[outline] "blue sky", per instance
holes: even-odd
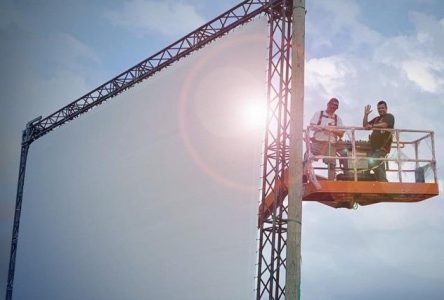
[[[3,1],[0,5],[0,64],[3,74],[0,84],[2,109],[0,113],[1,162],[0,185],[0,297],[3,297],[9,257],[9,248],[19,160],[21,130],[27,122],[37,116],[51,113],[161,49],[203,23],[235,5],[237,1],[49,1]],[[345,125],[360,125],[364,104],[375,105],[378,99],[385,99],[396,118],[396,127],[435,130],[439,176],[442,168],[440,154],[444,146],[444,133],[441,128],[441,114],[444,107],[444,4],[439,0],[352,1],[307,1],[306,30],[306,61],[305,120],[309,120],[314,111],[324,108],[326,99],[335,96],[341,100],[339,112]],[[304,204],[302,293],[304,299],[439,299],[443,293],[444,272],[439,266],[443,265],[444,209],[441,196],[419,204],[379,205],[361,208],[356,211],[339,211],[317,204]],[[156,96],[163,99],[162,92],[172,87],[161,80],[193,68],[199,62],[190,57],[188,62],[180,62],[173,70],[159,74],[155,82],[160,88]],[[28,231],[28,239],[23,241],[24,257],[31,257],[34,249],[45,249],[29,236],[34,231]],[[33,155],[44,157],[44,149],[63,134],[54,132],[54,137],[45,136]],[[125,107],[112,103],[99,108],[118,119],[118,111]],[[23,296],[32,292],[32,279],[22,275]],[[95,124],[93,114],[76,125],[67,125],[75,128]],[[29,226],[51,227],[49,222],[40,223],[30,216]],[[38,178],[39,164],[29,171],[29,178]],[[210,181],[204,195],[219,191]],[[55,264],[41,255],[39,262],[42,266]],[[213,256],[203,253],[202,260],[209,263]],[[210,206],[203,206],[202,215],[215,209]],[[252,32],[263,34],[259,25],[252,28]],[[36,217],[38,206],[31,206],[25,197],[24,206],[34,207]],[[251,249],[245,249],[244,256],[251,260]],[[203,87],[209,83],[195,82],[191,85]],[[244,70],[258,70],[252,63]],[[245,211],[254,208],[254,204],[245,205]],[[222,254],[221,243],[214,253]],[[194,164],[184,164],[181,168],[188,169]],[[245,299],[243,290],[236,299]],[[224,47],[224,42],[220,41],[214,46]],[[61,213],[66,207],[60,206],[56,212]],[[209,50],[202,55],[214,57]],[[259,82],[265,78],[263,73],[258,76]],[[236,189],[226,192],[236,196]],[[26,268],[23,264],[21,271],[26,275]],[[248,219],[254,225],[254,215]],[[254,143],[247,149],[256,149]],[[103,239],[104,247],[110,241]],[[199,118],[199,110],[194,114]]]

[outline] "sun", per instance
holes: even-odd
[[[246,130],[259,130],[265,128],[266,120],[266,108],[264,99],[258,98],[248,99],[243,103],[240,113],[241,122]]]

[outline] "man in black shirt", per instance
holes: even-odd
[[[377,108],[379,116],[374,118],[370,121],[368,121],[368,116],[372,111],[370,105],[365,106],[363,121],[363,127],[366,129],[381,129],[386,128],[393,129],[394,127],[395,119],[393,115],[387,112],[387,105],[385,101],[379,101],[377,104]],[[392,132],[383,130],[373,130],[369,138],[372,151],[367,156],[378,158],[384,158],[390,151],[392,140]],[[376,161],[369,163],[369,167],[373,169],[377,180],[387,182],[385,166],[385,161]]]

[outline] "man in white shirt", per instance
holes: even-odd
[[[311,152],[315,155],[336,156],[337,149],[335,144],[340,139],[341,139],[344,133],[344,131],[325,128],[319,128],[314,131],[311,146]],[[325,127],[330,127],[343,126],[341,118],[337,115],[335,113],[339,106],[339,100],[336,98],[332,98],[328,101],[326,109],[315,113],[310,122],[310,125],[317,125]],[[336,159],[326,159],[322,160],[328,165],[328,180],[334,180],[336,174],[335,173]]]

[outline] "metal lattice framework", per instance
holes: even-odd
[[[271,211],[259,211],[259,237],[257,282],[256,299],[285,299],[286,244],[287,232],[287,201],[283,201],[288,192],[283,185],[278,184],[284,176],[284,170],[288,168],[289,152],[290,118],[291,49],[292,17],[292,1],[284,1],[281,5],[274,7],[270,12],[269,17],[270,27],[268,73],[268,89],[267,93],[268,103],[268,111],[265,141],[262,187],[262,203],[268,194],[274,194],[274,199]]]
[[[52,114],[44,118],[39,117],[27,124],[23,134],[11,247],[6,296],[7,300],[12,299],[16,257],[27,155],[31,143],[56,128],[76,118],[168,66],[229,32],[238,26],[244,24],[260,14],[264,13],[268,15],[270,28],[268,70],[268,113],[265,139],[262,193],[262,200],[272,192],[276,195],[272,211],[259,213],[259,239],[257,285],[257,299],[285,299],[285,276],[286,222],[287,208],[285,199],[286,191],[277,184],[284,175],[284,171],[288,166],[289,129],[290,119],[289,107],[291,66],[291,38],[292,0],[246,0],[150,57]]]
[[[256,16],[267,11],[271,2],[283,2],[281,1],[253,0],[248,0],[241,3],[195,30],[174,43],[112,79],[85,95],[62,108],[33,125],[34,129],[30,138],[32,141],[42,136],[57,127],[73,119],[86,112],[92,108],[115,96],[159,71],[195,51],[201,48],[240,25],[244,24]]]

